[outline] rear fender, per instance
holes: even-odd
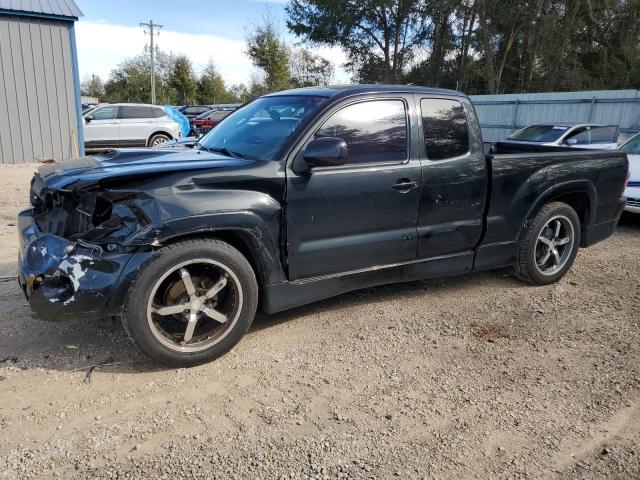
[[[531,205],[525,218],[525,222],[520,227],[517,238],[521,238],[523,232],[528,223],[542,207],[544,205],[555,198],[570,194],[587,194],[589,201],[586,220],[581,227],[583,229],[594,223],[595,219],[597,200],[597,193],[594,184],[588,180],[573,180],[556,184],[543,191]]]

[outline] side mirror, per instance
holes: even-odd
[[[309,168],[318,167],[327,167],[344,165],[348,157],[348,148],[344,139],[333,137],[316,138],[307,145],[303,153],[303,157],[305,162]]]
[[[93,119],[94,121],[94,117],[92,115],[88,115],[84,117],[86,118],[85,119],[87,123],[90,123]]]
[[[577,139],[573,138],[570,138],[565,141],[566,146],[567,145],[572,146],[577,144],[578,143]]]

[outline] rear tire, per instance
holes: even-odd
[[[155,147],[172,139],[168,136],[169,135],[158,133],[160,134],[155,134],[151,136],[148,142],[148,146],[151,147]]]
[[[575,259],[580,243],[580,221],[578,215],[572,207],[562,202],[553,202],[543,206],[537,214],[526,225],[520,241],[517,262],[513,269],[513,273],[518,279],[534,285],[545,285],[553,283],[562,278],[571,267]]]
[[[242,337],[251,325],[256,311],[258,299],[258,286],[252,267],[240,252],[227,243],[212,239],[199,239],[179,242],[165,247],[137,275],[126,302],[123,323],[127,332],[144,353],[163,364],[180,367],[187,367],[207,362],[229,351]]]

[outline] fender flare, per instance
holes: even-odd
[[[228,211],[182,217],[155,224],[149,225],[137,232],[123,243],[127,246],[147,246],[158,247],[166,243],[190,236],[212,234],[227,231],[239,233],[251,249],[252,257],[259,271],[257,273],[261,278],[263,285],[284,281],[285,277],[280,260],[280,254],[278,245],[268,225],[260,216],[250,211]]]
[[[588,180],[583,179],[581,180],[573,180],[559,183],[552,186],[541,192],[528,210],[523,223],[520,227],[517,238],[520,238],[523,230],[528,222],[543,205],[553,198],[563,195],[579,193],[588,195],[589,201],[588,216],[581,228],[583,229],[587,226],[594,223],[596,214],[595,207],[597,204],[597,192],[594,184]]]

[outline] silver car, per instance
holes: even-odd
[[[162,107],[154,105],[146,104],[120,103],[116,104],[101,104],[84,114],[84,144],[86,149],[96,149],[116,147],[153,147],[170,140],[175,140],[181,137],[181,126],[168,116]]]
[[[624,193],[626,200],[625,210],[634,213],[640,214],[640,133],[634,136],[619,148],[627,153],[629,164],[629,178]]]
[[[619,131],[618,126],[588,123],[581,124],[575,123],[557,122],[531,125],[516,132],[509,136],[506,141],[510,143],[521,143],[550,146],[561,146],[588,149],[617,149]]]

